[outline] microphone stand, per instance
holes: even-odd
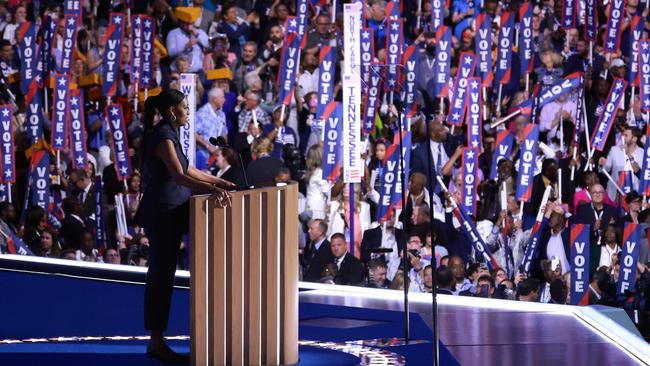
[[[241,154],[237,150],[230,146],[227,142],[223,141],[218,141],[220,140],[213,137],[210,137],[209,141],[212,145],[220,147],[225,149],[229,149],[235,152],[238,157],[244,178],[246,189],[251,188],[247,178],[247,175]]]
[[[234,151],[237,155],[239,159],[240,165],[241,170],[242,168],[243,178],[244,176],[245,185],[247,189],[251,187],[249,183],[247,178],[247,174],[244,166],[242,157],[240,153],[236,150],[232,148],[229,146],[226,147]]]
[[[408,252],[406,242],[402,251],[402,262],[404,270],[404,317],[405,325],[404,334],[405,344],[409,344],[410,338],[410,323],[409,300],[409,290],[410,284]],[[400,101],[396,103],[394,99],[394,92],[391,92],[389,103],[396,107],[397,112],[397,116],[399,141],[400,173],[402,193],[401,201],[402,205],[402,210],[406,210],[406,192],[405,185],[403,153],[402,122],[402,118],[404,106],[402,102]],[[393,65],[370,64],[370,71],[380,78],[385,84],[385,81],[375,69],[375,67],[380,67],[397,66],[399,69],[405,67],[401,64]],[[407,229],[405,223],[403,223],[403,230]]]
[[[434,229],[434,212],[433,205],[434,189],[429,189],[429,213],[430,217],[429,228],[432,241],[432,259],[431,263],[432,273],[432,316],[433,338],[433,365],[438,366],[439,364],[439,340],[438,317],[437,292],[437,263],[435,254]],[[428,160],[427,169],[428,179],[433,180],[433,173],[437,174],[437,172],[432,172],[433,160],[431,152],[431,143],[429,123],[425,120],[427,151]]]
[[[405,243],[402,250],[403,260],[405,285],[404,288],[404,309],[405,331],[405,344],[409,344],[410,334],[410,319],[409,302],[410,272],[407,247],[407,243]],[[396,105],[398,128],[399,141],[400,173],[402,194],[401,197],[402,210],[406,210],[406,194],[404,168],[403,145],[402,128],[403,130],[402,122],[403,106],[398,106],[393,103],[394,107]],[[403,222],[404,230],[406,225]]]

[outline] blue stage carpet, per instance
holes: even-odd
[[[3,345],[0,355],[0,364],[4,366],[98,366],[163,365],[162,363],[148,359],[145,354],[146,346],[144,342],[135,342],[118,344],[113,343],[76,343]],[[358,357],[342,352],[322,348],[307,346],[300,346],[300,361],[297,365],[322,366],[329,366],[333,365],[348,366],[358,365],[361,361]],[[183,353],[189,353],[189,342],[169,342],[175,351]]]
[[[34,338],[104,336],[144,336],[142,307],[144,286],[138,283],[113,282],[40,273],[24,273],[0,270],[0,281],[3,285],[2,309],[3,313],[0,329],[0,365],[67,365],[119,366],[158,364],[147,360],[145,353],[145,339],[87,341],[83,342],[27,341]],[[403,313],[391,311],[353,308],[300,302],[300,340],[319,342],[313,345],[302,345],[300,349],[300,365],[348,365],[367,364],[368,359],[322,347],[324,342],[334,342],[346,349],[351,341],[368,341],[364,343],[354,342],[362,356],[378,350],[385,359],[405,359],[408,365],[432,364],[431,331],[417,313],[411,315],[411,337],[418,342],[404,346],[394,345],[404,334]],[[189,332],[189,290],[176,287],[174,291],[168,334],[188,336]],[[183,339],[169,341],[176,351],[189,353],[189,340]],[[442,365],[459,365],[443,345],[441,349]],[[10,343],[6,340],[19,340],[23,343]],[[376,341],[380,337],[388,341]]]

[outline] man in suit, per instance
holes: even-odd
[[[81,246],[83,233],[86,231],[85,224],[81,216],[83,215],[83,209],[80,201],[75,197],[66,197],[62,203],[65,216],[59,233],[63,243],[63,249],[67,249],[78,250]]]
[[[95,187],[86,170],[82,168],[76,170],[77,179],[75,182],[75,187],[74,196],[76,196],[83,208],[81,217],[85,220],[92,218],[94,218],[95,208]]]
[[[453,295],[454,277],[452,271],[449,267],[445,266],[440,266],[437,270],[437,277],[438,287],[436,290],[437,294]]]
[[[448,161],[450,156],[452,156],[457,144],[456,139],[449,136],[447,127],[442,124],[442,122],[436,120],[429,122],[429,137],[431,141],[431,145],[430,149],[426,142],[421,144],[412,152],[411,159],[411,173],[419,172],[427,176],[427,189],[433,190],[438,194],[439,190],[436,175],[443,176],[442,172],[443,168]],[[428,169],[429,163],[429,156],[431,156],[431,161],[433,165],[432,169]],[[434,190],[438,187],[438,191]]]
[[[579,205],[573,218],[574,223],[590,224],[590,273],[595,273],[599,260],[601,250],[600,245],[604,244],[604,232],[608,224],[612,221],[617,224],[619,221],[619,216],[616,209],[604,204],[604,200],[605,190],[603,186],[599,184],[594,184],[589,189],[589,194],[591,198],[591,203],[586,203]]]
[[[326,264],[333,262],[334,258],[330,246],[330,242],[326,239],[327,225],[322,219],[316,219],[309,222],[308,236],[309,234],[310,241],[306,247],[301,261],[303,266],[304,280],[311,282],[318,282]]]
[[[548,202],[545,209],[544,220],[541,227],[538,259],[551,261],[554,257],[558,260],[562,267],[562,271],[561,276],[570,270],[570,231],[566,226],[566,222],[565,213],[559,202]],[[534,261],[532,270],[540,280],[544,278],[542,271],[543,269],[539,261]]]
[[[408,239],[407,234],[404,230],[394,228],[394,224],[393,220],[389,220],[384,231],[383,225],[381,225],[364,231],[361,246],[361,262],[366,263],[371,259],[372,255],[371,250],[379,248],[389,248],[394,250],[394,253],[386,255],[384,259],[388,262],[392,258],[394,254],[398,256],[402,249]],[[393,245],[394,242],[396,246]]]
[[[363,282],[364,279],[363,268],[360,261],[355,257],[349,254],[347,250],[345,236],[341,233],[336,233],[331,236],[331,251],[334,258],[334,263],[337,267],[338,271],[334,279],[334,282],[339,285],[357,285]]]

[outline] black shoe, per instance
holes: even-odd
[[[151,359],[156,359],[163,363],[176,365],[189,364],[190,362],[190,355],[180,354],[174,351],[168,346],[165,344],[161,348],[155,347],[155,348],[150,345],[147,346],[147,357]]]

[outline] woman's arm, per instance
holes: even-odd
[[[195,168],[189,165],[187,174],[197,180],[211,184],[216,185],[221,188],[226,189],[232,189],[237,188],[235,184],[223,179],[217,177]]]
[[[173,144],[171,140],[164,140],[155,148],[155,153],[165,164],[169,173],[177,183],[187,187],[198,193],[218,193],[222,190],[209,182],[198,179],[190,174],[190,169],[188,169],[188,174],[184,173]]]

